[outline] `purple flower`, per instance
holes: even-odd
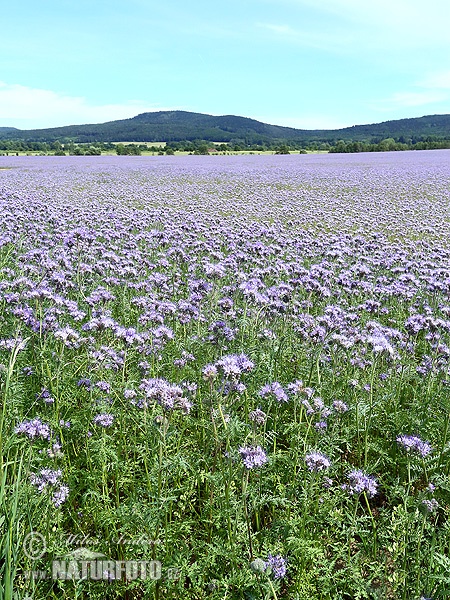
[[[258,408],[255,410],[250,412],[249,415],[249,420],[256,424],[257,425],[262,425],[266,422],[267,418],[267,415],[263,411]]]
[[[377,490],[378,484],[375,478],[367,475],[361,470],[353,470],[347,476],[350,482],[345,488],[349,490],[350,494],[360,494],[366,491],[369,498],[377,494]]]
[[[37,418],[28,421],[24,421],[18,424],[15,429],[15,433],[21,433],[25,434],[28,438],[33,439],[39,437],[45,439],[50,439],[51,433],[50,428],[48,424],[42,422],[39,418]]]
[[[36,394],[36,398],[38,399],[42,399],[47,404],[53,404],[55,400],[54,399],[51,395],[48,389],[44,388],[43,387],[40,393],[41,394]]]
[[[108,393],[111,391],[111,386],[108,382],[104,381],[100,381],[96,383],[96,387],[100,389],[102,391]]]
[[[426,499],[422,500],[422,504],[430,514],[434,512],[439,508],[439,504],[436,499],[432,498],[434,499]]]
[[[78,387],[84,387],[88,390],[90,390],[92,387],[92,383],[90,379],[86,378],[81,378],[77,383]]]
[[[31,473],[30,478],[31,483],[36,487],[39,492],[43,492],[48,486],[55,486],[58,482],[62,474],[62,470],[54,470],[45,468],[40,470],[39,474]]]
[[[103,413],[96,415],[93,420],[93,424],[101,426],[105,428],[110,427],[113,423],[114,419],[114,415],[106,413]]]
[[[431,445],[426,442],[423,442],[420,438],[416,436],[403,435],[396,438],[396,440],[408,453],[411,449],[417,452],[423,457],[424,457],[431,453],[432,449]]]
[[[259,391],[259,395],[264,398],[268,396],[273,396],[276,400],[276,401],[280,403],[284,402],[288,402],[288,396],[282,387],[280,383],[275,381],[275,382],[266,385]]]
[[[286,574],[287,568],[287,561],[279,554],[274,556],[269,553],[266,563],[266,569],[270,570],[272,574],[275,579],[279,579],[283,578]]]
[[[217,375],[217,369],[215,365],[211,364],[207,364],[202,370],[203,378],[206,380],[210,380],[214,379]]]
[[[268,460],[267,456],[263,449],[259,446],[254,447],[240,447],[239,452],[243,461],[244,465],[247,469],[251,469],[263,466]]]
[[[228,355],[223,357],[215,363],[215,366],[221,368],[222,371],[225,377],[238,378],[242,373],[250,371],[254,368],[254,364],[244,353],[239,355]]]
[[[343,401],[339,400],[334,400],[333,403],[333,407],[335,411],[341,414],[342,414],[348,411],[348,406]]]
[[[331,466],[330,460],[324,455],[318,452],[313,452],[305,455],[305,461],[310,471],[318,472]]]
[[[55,507],[60,507],[62,503],[64,503],[67,498],[69,494],[69,487],[64,485],[62,485],[58,490],[53,493],[52,497],[52,501]]]

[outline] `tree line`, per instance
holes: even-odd
[[[62,156],[67,155],[99,155],[105,152],[109,153],[114,152],[118,155],[140,155],[144,152],[162,155],[171,155],[180,152],[197,155],[205,155],[213,153],[239,152],[243,151],[260,152],[269,151],[278,154],[288,154],[293,151],[302,153],[319,151],[333,153],[351,153],[414,150],[443,149],[450,149],[450,139],[437,139],[430,136],[406,139],[402,137],[398,139],[390,138],[368,141],[340,140],[332,142],[316,141],[307,143],[288,140],[276,140],[272,142],[258,143],[248,143],[246,139],[238,138],[218,144],[207,140],[188,140],[167,142],[164,147],[142,143],[117,143],[107,142],[77,143],[70,141],[57,141],[41,142],[21,140],[0,140],[0,155],[27,153]]]

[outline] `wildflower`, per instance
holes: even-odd
[[[208,364],[202,369],[203,377],[206,380],[212,380],[216,378],[217,374],[217,368],[212,364]]]
[[[44,388],[43,387],[40,394],[36,394],[36,398],[40,400],[41,398],[47,404],[53,404],[55,400],[54,399],[51,395],[48,389]]]
[[[426,442],[423,442],[419,437],[415,436],[402,435],[402,436],[397,437],[396,441],[408,452],[411,450],[415,450],[423,457],[424,457],[431,453],[432,449],[431,445]]]
[[[275,382],[266,385],[259,391],[259,395],[264,398],[271,395],[280,403],[284,402],[288,402],[288,397],[286,393],[279,382]]]
[[[235,376],[237,377],[241,375],[242,371],[235,356],[226,356],[217,361],[217,365],[221,367],[223,371],[225,376]]]
[[[172,384],[161,378],[156,378],[152,379],[143,379],[140,388],[143,389],[148,399],[156,400],[157,403],[165,410],[171,410],[180,409],[184,414],[188,414],[193,406],[193,404],[185,398],[183,396],[183,389],[178,385]],[[184,384],[188,387],[188,391],[195,391],[191,384]]]
[[[108,382],[104,381],[100,381],[96,383],[96,387],[100,389],[102,391],[108,393],[111,391],[111,386]]]
[[[350,482],[345,488],[349,490],[350,494],[360,494],[366,491],[369,498],[377,494],[377,489],[378,485],[375,478],[367,475],[361,470],[353,470],[348,474],[348,478]]]
[[[187,399],[183,397],[182,397],[178,399],[177,405],[176,407],[181,410],[185,415],[189,414],[194,404]]]
[[[95,416],[93,420],[93,423],[97,425],[101,426],[105,428],[110,427],[113,423],[114,419],[114,415],[112,415],[107,413],[103,413]]]
[[[62,503],[64,503],[67,498],[69,494],[69,490],[68,486],[62,485],[58,490],[53,493],[52,497],[52,501],[55,507],[60,507]]]
[[[90,390],[92,386],[92,383],[90,379],[86,378],[81,378],[77,383],[78,387],[84,387],[88,390]]]
[[[39,492],[43,492],[48,486],[53,486],[57,484],[59,479],[62,474],[62,470],[41,469],[39,474],[31,473],[30,478],[31,483],[36,487]]]
[[[252,469],[263,465],[268,462],[267,456],[263,449],[259,446],[254,447],[240,447],[239,452],[243,461],[244,465],[247,469]]]
[[[293,394],[298,394],[304,391],[305,389],[301,380],[296,380],[296,381],[289,384],[287,386],[288,391]]]
[[[238,378],[243,372],[247,372],[253,370],[254,364],[244,353],[239,355],[228,355],[223,357],[215,363],[215,366],[221,368],[225,376],[225,377],[229,377]]]
[[[55,442],[52,446],[51,448],[47,449],[47,453],[50,458],[60,458],[64,455],[61,451],[62,447],[60,443],[59,442]]]
[[[258,408],[255,410],[250,412],[249,415],[249,420],[256,424],[257,425],[264,425],[267,419],[267,415],[263,411]]]
[[[333,407],[335,411],[341,414],[342,414],[348,411],[348,406],[343,401],[339,400],[334,400],[333,403]]]
[[[79,347],[80,336],[75,330],[68,326],[65,326],[64,328],[56,330],[54,333],[55,338],[59,339],[63,342],[65,346],[75,348]]]
[[[327,457],[319,452],[313,452],[305,455],[305,461],[310,471],[318,472],[331,466],[331,462]]]
[[[422,501],[422,504],[430,514],[434,512],[439,508],[439,504],[436,499],[432,498],[434,499],[426,499]]]
[[[269,569],[275,579],[280,579],[284,577],[286,573],[287,569],[287,564],[286,560],[279,554],[274,556],[269,553],[266,563],[266,569]]]
[[[39,418],[37,418],[28,421],[24,421],[18,424],[15,429],[15,433],[21,433],[25,434],[28,438],[33,439],[39,437],[45,439],[50,439],[51,433],[50,428],[48,424],[42,422]]]

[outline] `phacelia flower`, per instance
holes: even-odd
[[[261,409],[257,408],[256,410],[250,412],[249,415],[249,420],[256,424],[257,425],[262,425],[266,422],[267,418],[267,415]]]
[[[363,471],[359,470],[353,470],[348,474],[348,478],[350,482],[345,488],[349,490],[350,494],[360,494],[366,492],[369,497],[371,497],[377,494],[377,490],[378,484],[375,478],[367,475]]]
[[[39,418],[34,418],[36,419],[21,422],[17,425],[15,429],[15,433],[24,434],[31,439],[37,438],[50,439],[51,433],[50,428],[48,424],[42,422]]]
[[[333,403],[333,409],[337,412],[341,414],[342,414],[348,411],[348,406],[343,401],[339,400],[334,400]]]
[[[279,554],[274,556],[269,553],[266,563],[266,569],[270,570],[272,574],[275,579],[279,579],[283,578],[286,574],[287,568],[287,561]]]
[[[331,461],[324,455],[319,452],[313,452],[305,455],[305,461],[310,471],[318,472],[331,466]]]
[[[415,436],[402,435],[402,436],[397,437],[397,441],[402,447],[408,451],[413,450],[419,453],[423,457],[424,457],[431,453],[432,449],[431,445],[426,442],[423,442],[419,437]]]
[[[263,465],[268,462],[267,456],[263,449],[259,446],[254,447],[240,447],[239,452],[243,461],[244,465],[247,469],[251,469],[259,467]]]
[[[103,413],[96,415],[93,420],[93,424],[101,426],[105,428],[110,427],[113,423],[114,419],[114,415],[106,413]]]

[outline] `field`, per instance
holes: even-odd
[[[2,458],[0,477],[0,599],[261,599],[324,600],[450,598],[450,297],[450,150],[347,155],[118,157],[0,157],[0,439]]]

